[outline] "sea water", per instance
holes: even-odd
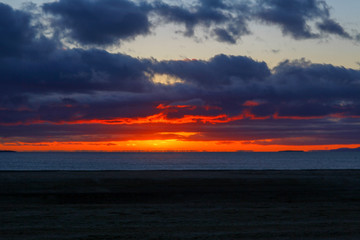
[[[39,153],[31,152],[27,153],[23,152],[9,153],[0,153],[0,170],[295,170],[318,169],[360,169],[360,152],[286,152],[266,153],[230,152],[222,153],[218,152],[214,153],[204,152],[162,152],[158,153],[150,152],[129,153],[89,152],[43,152]]]

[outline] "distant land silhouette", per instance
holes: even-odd
[[[277,151],[280,152],[305,152],[302,150],[284,150],[282,151]]]
[[[330,150],[314,150],[310,152],[360,152],[360,147],[358,148],[341,148]]]

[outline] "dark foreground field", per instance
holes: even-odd
[[[327,239],[360,239],[360,171],[110,171],[108,172],[0,172],[0,240],[21,240],[84,239],[206,239]]]

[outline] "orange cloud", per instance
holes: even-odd
[[[243,104],[243,106],[250,107],[259,106],[260,104],[260,103],[256,101],[249,100],[247,101]]]
[[[196,109],[196,106],[188,105],[168,105],[160,104],[155,108],[160,109],[169,109],[184,108],[190,108],[188,109],[192,110]]]
[[[180,112],[181,109],[194,110],[199,106],[187,105],[168,105],[160,104],[155,108],[163,111],[159,113],[143,117],[130,117],[107,119],[84,119],[61,121],[56,121],[56,122],[45,120],[31,120],[26,122],[8,123],[0,123],[3,126],[40,124],[47,123],[59,125],[66,124],[96,124],[119,125],[148,124],[187,124],[191,123],[214,124],[226,123],[244,119],[257,120],[275,119],[276,120],[280,119],[301,120],[321,119],[328,118],[338,119],[345,118],[359,118],[360,116],[348,116],[342,113],[325,115],[323,116],[279,116],[279,113],[266,116],[258,116],[252,113],[250,109],[245,109],[238,115],[234,116],[230,116],[227,114],[222,114],[207,116],[209,115],[192,115],[188,114],[180,117],[169,118],[168,114],[172,112]],[[208,110],[212,109],[221,110],[221,108],[216,106],[210,106],[206,105],[200,107]],[[259,103],[252,102],[244,103],[248,106],[254,106]]]

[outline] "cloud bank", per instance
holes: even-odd
[[[254,19],[279,26],[285,34],[297,39],[320,37],[321,33],[334,34],[346,38],[351,36],[330,17],[328,6],[322,1],[263,1],[232,3],[220,1],[201,1],[193,8],[180,5],[175,6],[162,2],[144,3],[138,4],[133,2],[108,0],[104,1],[61,0],[43,5],[42,9],[53,16],[52,25],[54,31],[64,31],[63,35],[54,34],[50,36],[36,23],[36,18],[29,12],[13,9],[7,5],[0,4],[0,34],[8,37],[0,39],[0,133],[0,142],[28,142],[65,141],[70,138],[74,141],[116,141],[134,139],[156,139],[178,138],[184,140],[205,141],[256,141],[261,144],[268,144],[267,139],[273,139],[272,143],[283,144],[359,144],[360,124],[360,71],[326,64],[315,64],[303,59],[295,61],[284,61],[271,70],[266,63],[243,56],[219,55],[207,60],[178,60],[160,61],[155,59],[135,58],[128,55],[112,53],[93,47],[130,39],[151,32],[152,26],[149,16],[155,14],[166,21],[185,25],[185,35],[192,37],[197,26],[210,27],[219,41],[234,42],[244,34],[249,34],[247,22]],[[68,49],[60,42],[65,36],[89,47]],[[314,33],[307,23],[318,19],[317,27],[320,33]],[[153,81],[161,77],[179,80],[168,83]],[[175,132],[193,132],[197,134],[178,136]]]

